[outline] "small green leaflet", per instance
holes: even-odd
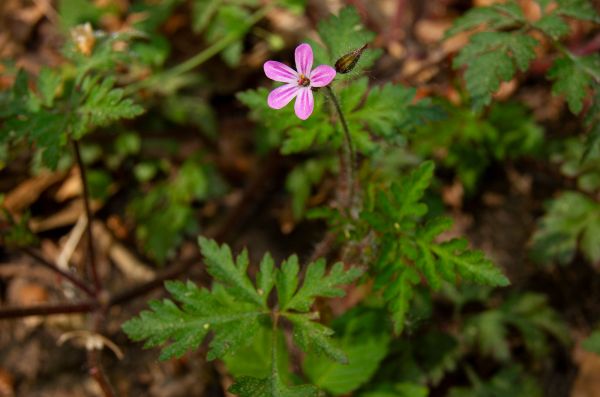
[[[321,38],[327,49],[327,55],[321,53],[317,47],[313,46],[317,63],[323,63],[333,65],[338,58],[369,43],[375,38],[375,34],[365,29],[357,10],[353,7],[344,7],[336,17],[335,15],[318,23],[318,31]],[[381,50],[373,50],[367,49],[363,54],[355,70],[357,72],[363,68],[371,66],[374,62],[381,54]]]
[[[582,342],[582,347],[586,350],[590,352],[592,352],[598,355],[600,355],[600,331],[594,331],[589,337]]]
[[[510,1],[505,4],[496,4],[490,7],[473,7],[462,16],[454,21],[452,28],[449,29],[444,36],[449,37],[461,32],[471,30],[485,24],[490,29],[503,29],[525,21],[525,17],[519,5],[515,1]]]
[[[584,57],[574,57],[576,56],[558,58],[554,63],[547,76],[554,81],[552,90],[555,95],[564,95],[569,105],[570,110],[576,114],[582,111],[583,106],[583,102],[588,90],[593,83],[594,73],[597,74],[600,69],[600,55],[596,54]]]

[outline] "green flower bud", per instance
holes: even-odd
[[[337,73],[346,74],[353,70],[360,58],[363,52],[367,47],[367,43],[365,45],[344,55],[337,60],[335,64],[335,69]]]

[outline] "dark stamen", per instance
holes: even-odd
[[[308,87],[310,84],[310,79],[308,79],[305,75],[301,74],[300,75],[298,81],[298,85],[305,87]]]

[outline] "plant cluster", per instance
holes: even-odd
[[[569,188],[559,189],[546,206],[531,240],[531,258],[548,266],[571,264],[579,256],[592,265],[600,262],[600,54],[576,54],[565,43],[572,19],[598,25],[600,17],[587,0],[536,0],[540,15],[532,21],[515,0],[469,9],[446,33],[447,38],[470,31],[468,43],[455,55],[452,66],[463,77],[456,83],[463,97],[460,103],[440,98],[423,98],[415,89],[398,83],[371,81],[366,75],[384,53],[372,45],[375,35],[363,26],[358,12],[350,6],[318,23],[314,39],[307,39],[296,48],[294,68],[272,59],[263,64],[266,77],[284,84],[271,90],[264,87],[238,92],[236,97],[254,124],[253,145],[258,157],[277,152],[292,161],[285,180],[293,221],[326,225],[325,234],[312,253],[291,253],[278,264],[268,252],[255,264],[246,249],[235,255],[229,245],[211,238],[199,213],[219,213],[214,200],[223,197],[230,188],[216,162],[219,134],[215,115],[204,94],[190,88],[210,87],[209,77],[194,70],[217,55],[229,68],[239,67],[250,32],[268,43],[270,51],[287,48],[276,34],[253,28],[274,6],[296,14],[304,9],[302,1],[198,0],[191,5],[191,30],[212,45],[175,67],[167,64],[172,47],[159,29],[173,9],[190,5],[182,0],[135,2],[135,10],[146,14],[125,33],[95,32],[92,27],[106,11],[90,5],[75,12],[60,7],[61,23],[72,33],[63,50],[65,62],[56,68],[43,67],[35,77],[8,64],[2,67],[13,80],[11,88],[0,92],[0,170],[22,149],[32,149],[32,168],[68,169],[74,162],[80,172],[87,225],[89,283],[74,272],[59,269],[31,248],[38,240],[29,228],[29,212],[14,214],[5,208],[3,218],[11,225],[0,230],[5,246],[22,250],[73,283],[87,300],[66,309],[95,314],[93,333],[102,333],[101,322],[110,308],[163,283],[170,297],[148,302],[148,308],[121,325],[128,337],[148,348],[161,348],[160,360],[177,359],[206,345],[206,360],[222,360],[235,381],[228,391],[240,397],[346,395],[365,397],[425,396],[438,387],[450,396],[542,396],[532,360],[542,360],[572,342],[566,324],[542,292],[497,289],[511,285],[503,270],[483,252],[458,235],[439,198],[442,173],[449,173],[473,196],[494,164],[547,157]],[[107,201],[117,172],[126,167],[137,189],[126,199],[125,214],[134,224],[135,245],[144,256],[161,266],[176,258],[183,242],[196,237],[208,282],[170,281],[189,266],[125,294],[110,294],[95,265],[91,199]],[[550,49],[551,65],[544,73],[554,95],[564,97],[572,118],[579,117],[580,133],[547,139],[545,128],[521,102],[493,100],[504,82],[526,79],[541,47]],[[194,125],[207,146],[182,159],[179,143],[139,132],[125,120],[138,119],[155,126]],[[106,396],[112,393],[96,356],[89,359]],[[324,180],[335,181],[324,199],[315,204],[309,199]],[[600,330],[582,342],[585,349],[600,354]],[[147,153],[158,146],[173,154],[168,160]],[[465,382],[447,387],[443,379],[456,375]],[[97,134],[111,138],[109,146],[92,142]],[[481,370],[475,364],[481,359],[492,363]],[[5,318],[31,312],[5,312]]]

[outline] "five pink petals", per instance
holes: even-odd
[[[309,44],[304,43],[299,45],[295,51],[295,58],[296,70],[278,61],[267,61],[264,65],[264,71],[267,77],[275,81],[285,83],[285,84],[273,90],[269,95],[267,100],[268,106],[274,109],[280,109],[287,105],[292,99],[297,98],[294,107],[295,113],[300,119],[305,120],[311,115],[314,109],[313,87],[317,88],[326,86],[334,79],[336,72],[333,67],[326,65],[320,65],[313,69],[312,68],[314,58],[312,49]]]

